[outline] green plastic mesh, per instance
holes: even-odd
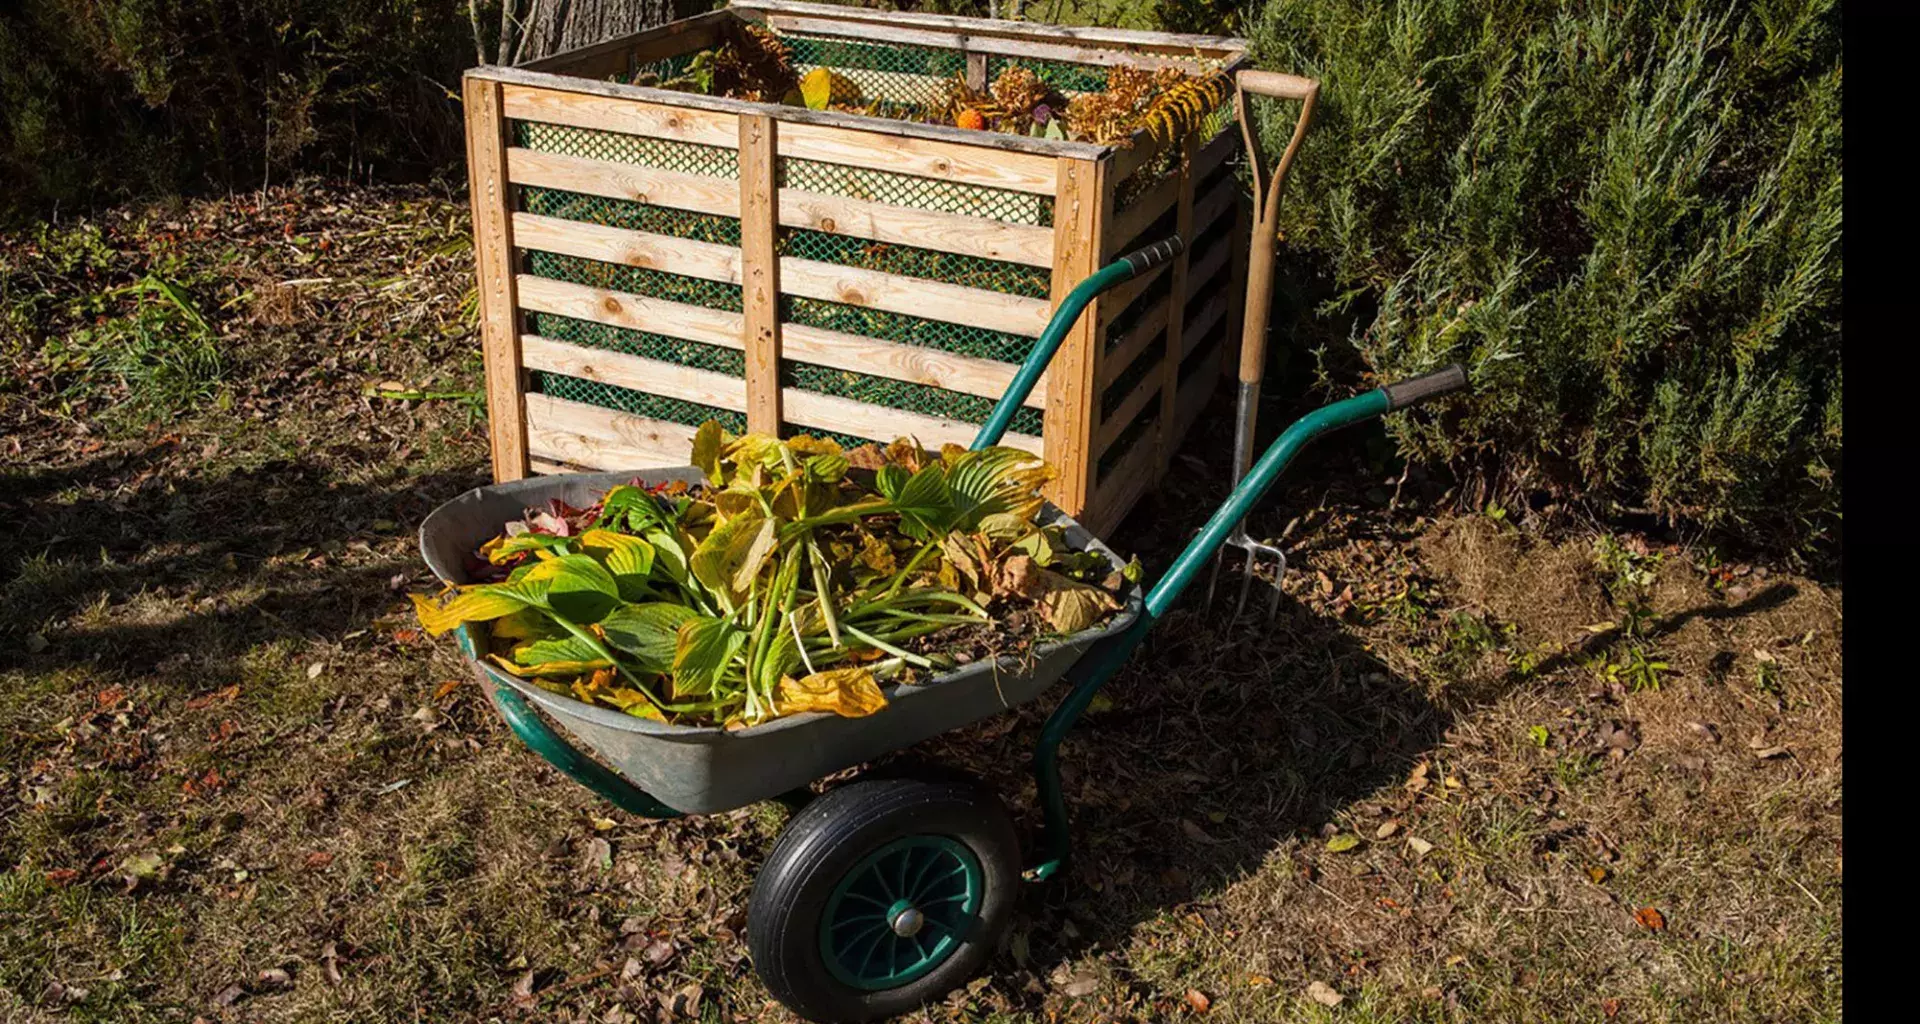
[[[782,321],[1005,362],[1021,362],[1034,346],[1035,339],[985,329],[829,301],[790,295],[782,295]]]
[[[780,232],[778,244],[783,255],[1034,298],[1044,299],[1050,296],[1050,272],[1044,268],[910,246],[869,241],[864,239],[801,229],[787,229]]]
[[[738,218],[698,213],[668,207],[552,189],[528,187],[522,189],[522,210],[530,213],[737,247],[741,241]]]
[[[1165,349],[1166,334],[1162,329],[1155,338],[1123,372],[1103,392],[1101,400],[1101,414],[1103,419],[1110,417],[1126,398],[1130,396],[1138,385],[1150,375],[1159,371]]]
[[[880,99],[919,105],[938,103],[945,91],[944,80],[965,75],[966,58],[960,51],[907,45],[879,45],[834,38],[786,35],[784,39],[792,46],[795,69],[803,74],[815,66],[828,66],[858,85],[865,100]]]
[[[527,326],[532,333],[551,340],[567,342],[592,348],[623,353],[738,377],[744,377],[744,354],[738,350],[547,313],[527,312]]]
[[[1105,67],[1047,60],[995,56],[988,59],[987,78],[992,82],[1010,65],[1018,65],[1033,71],[1043,82],[1064,93],[1103,91],[1107,86],[1108,73]]]
[[[789,438],[799,435],[804,435],[832,441],[847,451],[872,442],[891,443],[892,438],[885,439],[865,438],[824,429],[783,422],[780,428],[781,436]]]
[[[1053,198],[1018,191],[795,158],[781,158],[776,172],[780,187],[925,210],[996,219],[1002,222],[1047,227],[1053,224]]]
[[[600,382],[548,372],[533,372],[530,387],[531,392],[655,419],[696,427],[710,419],[718,421],[726,429],[738,433],[746,431],[745,414],[720,408],[647,393]]]
[[[532,275],[720,310],[739,312],[742,308],[740,286],[649,269],[529,249],[526,254],[526,270]]]
[[[513,132],[515,145],[538,151],[638,165],[679,172],[725,178],[738,178],[737,152],[733,149],[654,137],[612,132],[539,122],[515,121]]]
[[[993,410],[995,399],[881,377],[794,361],[782,361],[781,385],[975,424],[983,422]],[[1040,410],[1023,407],[1015,413],[1010,428],[1014,432],[1040,435],[1042,415]]]

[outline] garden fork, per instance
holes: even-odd
[[[1311,121],[1319,87],[1317,80],[1271,72],[1244,70],[1235,75],[1235,107],[1252,174],[1252,200],[1254,220],[1247,273],[1247,289],[1240,354],[1233,459],[1233,483],[1237,486],[1250,468],[1261,379],[1263,375],[1278,235],[1279,199],[1284,181]],[[1249,93],[1302,103],[1292,138],[1263,188],[1261,152],[1253,130],[1247,97]],[[1270,555],[1275,561],[1274,590],[1269,609],[1269,620],[1277,614],[1287,557],[1279,547],[1254,541],[1246,532],[1242,518],[1217,554],[1206,599],[1210,606],[1227,551],[1237,548],[1246,553],[1242,584],[1234,612],[1236,620],[1243,610],[1261,557]]]

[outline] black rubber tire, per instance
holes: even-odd
[[[754,968],[775,998],[806,1019],[827,1024],[856,1024],[897,1015],[940,997],[971,979],[997,950],[1010,927],[1019,879],[1018,838],[1002,803],[988,788],[965,782],[892,777],[861,779],[828,792],[797,813],[779,838],[757,878],[749,903],[747,938]],[[981,907],[970,936],[947,960],[920,978],[896,988],[866,992],[833,978],[822,957],[819,940],[820,919],[840,879],[869,853],[899,838],[925,834],[946,836],[965,844],[979,861],[986,879]]]

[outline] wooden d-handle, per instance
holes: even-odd
[[[1304,101],[1318,92],[1319,84],[1315,79],[1275,72],[1247,69],[1236,72],[1237,87],[1246,92],[1277,99]]]
[[[1319,88],[1318,80],[1275,72],[1242,70],[1235,75],[1235,105],[1252,175],[1252,198],[1255,223],[1251,236],[1238,378],[1243,385],[1257,385],[1264,371],[1266,340],[1277,242],[1279,197],[1288,171],[1300,147],[1312,119]],[[1247,97],[1249,93],[1302,103],[1292,138],[1264,184],[1262,161],[1252,124]]]

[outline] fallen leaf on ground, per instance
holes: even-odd
[[[1408,847],[1417,855],[1424,855],[1430,852],[1434,848],[1432,843],[1418,837],[1412,837],[1410,836],[1407,841]]]
[[[1389,838],[1397,832],[1399,828],[1399,822],[1394,820],[1390,820],[1380,825],[1375,834],[1377,839],[1385,839]]]
[[[1328,839],[1325,847],[1328,852],[1339,853],[1351,850],[1359,846],[1361,841],[1358,836],[1348,833],[1340,833]]]
[[[1652,931],[1661,931],[1665,929],[1666,923],[1663,914],[1657,909],[1648,905],[1634,912],[1634,918],[1638,923]]]
[[[1099,989],[1099,982],[1097,978],[1085,974],[1074,976],[1063,987],[1063,991],[1068,997],[1081,998],[1091,995]]]
[[[1324,983],[1319,981],[1313,981],[1307,987],[1306,992],[1307,996],[1320,1005],[1328,1007],[1337,1006],[1343,1002],[1345,997],[1340,993]]]
[[[308,679],[315,679],[325,671],[327,665],[323,662],[317,662],[312,664],[307,668],[306,673]]]
[[[1185,994],[1185,1002],[1196,1013],[1207,1013],[1211,1007],[1211,1000],[1206,994],[1197,989],[1189,988]]]

